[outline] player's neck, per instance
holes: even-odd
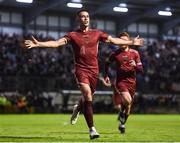
[[[127,48],[121,48],[123,52],[124,51],[126,52],[129,51],[129,47],[125,47]]]
[[[89,27],[82,27],[81,25],[80,29],[82,32],[86,32],[89,31]]]

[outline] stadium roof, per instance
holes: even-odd
[[[161,32],[165,32],[174,27],[180,23],[180,0],[81,0],[83,7],[87,8],[90,12],[90,13],[93,18],[97,17],[110,18],[113,20],[119,21],[120,24],[121,22],[120,29],[124,28],[128,25],[134,22],[141,20],[145,20],[150,21],[157,22],[162,25],[161,28],[162,26]],[[34,18],[40,15],[45,12],[56,13],[63,13],[71,15],[74,15],[77,10],[76,8],[71,8],[67,7],[67,3],[73,1],[71,0],[36,0],[31,4],[19,3],[14,0],[0,0],[0,7],[3,11],[3,9],[7,9],[12,10],[12,9],[20,11],[24,13],[24,18],[25,24],[27,24],[31,22]],[[128,12],[126,13],[114,12],[112,7],[119,6],[120,3],[125,3],[127,8],[128,8]],[[172,16],[168,17],[158,15],[158,11],[161,10],[165,10],[167,7],[172,12]]]

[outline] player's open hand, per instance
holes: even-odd
[[[100,77],[99,76],[99,80],[102,81],[103,85],[108,86],[106,87],[111,87],[111,83],[109,79],[107,83],[105,79],[106,78]]]
[[[111,86],[111,82],[109,77],[108,76],[104,78],[105,83],[103,84],[106,86],[110,87]]]
[[[31,48],[38,47],[38,42],[32,35],[32,40],[25,40],[25,47],[29,49]]]
[[[142,46],[144,43],[144,39],[140,38],[139,39],[139,34],[135,39],[134,37],[133,44],[133,45]]]

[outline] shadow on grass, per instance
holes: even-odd
[[[33,137],[29,136],[29,137],[15,136],[0,136],[0,139],[44,139],[48,138],[46,139],[53,138],[55,137]]]
[[[64,138],[60,136],[56,137],[35,137],[27,136],[29,137],[23,136],[25,137],[21,136],[0,136],[0,142],[62,142],[60,141],[69,142],[75,142],[84,141],[82,142],[87,141],[85,142],[89,141],[88,139],[88,135],[85,139],[84,135],[82,135],[82,138]]]
[[[73,134],[71,135],[80,134],[88,134],[88,132],[83,132],[73,131],[75,132],[71,131],[65,131],[67,132],[61,131],[63,132],[50,132],[50,134]]]

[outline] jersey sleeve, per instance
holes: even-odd
[[[65,35],[64,34],[64,38],[66,38],[68,43],[70,42],[72,38],[71,37],[71,33],[70,32],[68,33]]]
[[[139,53],[136,51],[135,54],[135,61],[137,65],[142,65]]]
[[[143,72],[143,68],[142,64],[139,53],[137,51],[136,53],[135,59],[136,65],[136,71],[144,73]]]
[[[108,36],[109,36],[106,32],[100,31],[99,32],[99,40],[105,42],[108,40]]]

